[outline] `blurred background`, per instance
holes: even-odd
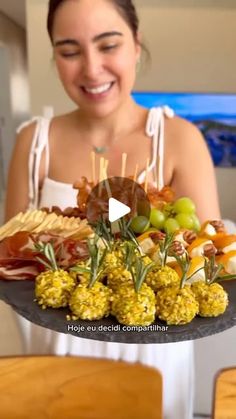
[[[224,108],[226,114],[224,124],[228,122],[226,117],[231,120],[230,129],[224,128],[221,133],[210,132],[209,138],[217,142],[220,134],[220,141],[235,143],[235,131],[234,118],[236,114],[236,102],[231,100],[236,94],[236,51],[235,47],[236,31],[236,0],[135,0],[139,13],[143,40],[151,52],[151,62],[146,65],[143,58],[135,89],[136,92],[151,92],[171,106],[173,98],[170,94],[175,93],[187,94],[185,106],[186,111],[192,107],[194,94],[217,94],[220,102],[223,95],[227,98]],[[57,114],[73,109],[74,106],[65,95],[59,82],[53,62],[51,49],[46,30],[47,0],[0,0],[0,191],[1,205],[0,215],[1,219],[8,164],[15,138],[15,130],[20,123],[36,115],[53,112]],[[196,415],[210,416],[214,373],[220,368],[236,364],[236,337],[235,328],[214,336],[195,341],[196,375],[196,390],[195,409]],[[223,218],[236,222],[236,212],[234,206],[236,198],[236,168],[226,163],[224,167],[216,166],[216,170],[222,214]],[[5,319],[0,328],[0,355],[21,353],[20,343],[10,310],[1,302],[0,309],[0,316]],[[178,102],[173,108],[179,113]],[[200,108],[204,107],[200,101]]]

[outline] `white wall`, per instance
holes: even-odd
[[[8,49],[4,45],[0,45],[0,73],[1,77],[0,112],[0,141],[1,139],[0,148],[0,171],[1,185],[2,189],[4,188],[8,161],[11,148],[8,142],[13,143],[14,139],[14,127],[12,121],[12,110],[10,88],[10,58]]]
[[[75,107],[73,103],[68,99],[64,92],[58,79],[57,73],[53,63],[51,46],[47,35],[46,28],[47,0],[26,0],[27,31],[28,55],[29,76],[31,101],[31,109],[32,115],[37,115],[42,114],[42,110],[43,106],[52,105],[56,114],[62,113]]]
[[[25,30],[11,20],[0,12],[0,89],[1,93],[0,104],[1,131],[2,136],[4,177],[6,178],[6,173],[12,149],[15,139],[15,130],[18,125],[29,116],[29,96],[28,73],[26,61],[26,45]]]
[[[234,1],[220,0],[143,0],[137,1],[140,12],[141,29],[152,56],[150,71],[138,79],[137,87],[141,90],[150,90],[154,88],[161,91],[236,92],[236,53],[235,49],[236,29],[236,5]]]

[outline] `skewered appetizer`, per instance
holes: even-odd
[[[174,235],[164,235],[157,233],[153,233],[151,236],[154,241],[156,245],[156,253],[158,253],[158,257],[154,253],[151,257],[155,260],[159,260],[159,266],[157,265],[147,274],[146,281],[149,286],[155,291],[157,291],[165,287],[176,285],[180,285],[180,278],[176,271],[167,265],[168,260],[172,260],[173,256],[172,255],[176,252],[183,255],[184,249],[182,244],[174,240]]]
[[[187,272],[187,279],[190,284],[197,281],[205,281],[205,272],[203,268],[204,268],[205,264],[205,257],[203,256],[196,256],[191,259],[190,260],[189,266]],[[179,277],[181,277],[183,273],[180,264],[176,262],[173,268],[178,273]]]
[[[202,281],[196,282],[192,285],[192,290],[195,296],[195,297],[199,304],[199,315],[203,317],[215,317],[220,315],[224,313],[227,307],[228,303],[228,296],[226,292],[220,284],[216,283],[205,283]]]
[[[227,293],[220,284],[216,283],[222,269],[222,265],[216,265],[215,255],[216,249],[213,245],[208,247],[205,251],[205,255],[206,257],[204,267],[205,277],[205,281],[199,281],[192,284],[192,289],[197,300],[199,304],[199,315],[203,317],[215,317],[225,312],[228,304],[228,297]],[[221,275],[221,279],[225,278]]]
[[[163,320],[169,325],[177,325],[190,323],[193,319],[198,313],[199,309],[199,305],[192,290],[191,289],[190,285],[187,281],[190,264],[190,259],[185,251],[180,251],[175,253],[175,257],[179,264],[181,268],[182,275],[178,285],[166,287],[162,289],[157,292],[156,303],[156,312],[158,317]]]
[[[144,281],[148,272],[152,267],[154,263],[144,264],[143,260],[136,255],[135,254],[132,263],[131,272],[133,280],[133,283],[125,283],[120,286],[114,294],[112,304],[112,313],[121,324],[130,325],[148,326],[154,322],[155,318],[155,293]]]
[[[158,268],[156,268],[147,275],[146,281],[149,286],[155,291],[157,291],[168,286],[179,285],[180,281],[180,278],[176,271],[170,267],[166,265],[165,266]]]
[[[48,268],[45,272],[43,272],[36,277],[35,284],[35,293],[36,299],[39,305],[41,305],[44,310],[47,307],[58,308],[67,306],[69,301],[70,296],[75,287],[75,281],[68,272],[62,269],[58,269],[56,261],[53,247],[51,243],[39,243],[36,245],[36,249],[45,256],[45,260],[39,257],[37,259]]]
[[[121,324],[128,325],[147,326],[153,323],[155,319],[155,295],[152,289],[148,285],[144,283],[138,292],[135,291],[133,284],[125,285],[121,286],[118,291],[114,293],[112,305],[112,313]]]
[[[216,240],[226,235],[226,232],[224,224],[221,220],[211,220],[203,223],[200,230],[199,235],[212,240]]]
[[[231,250],[225,254],[221,255],[217,258],[217,263],[222,265],[224,269],[225,273],[233,275],[236,277],[236,250]]]
[[[179,229],[181,230],[176,230],[178,231],[174,233],[174,240],[175,240],[182,243],[186,249],[189,245],[191,245],[193,241],[197,238],[197,233],[193,231],[186,229]]]
[[[108,250],[108,251],[104,259],[104,263],[107,280],[107,285],[114,291],[118,289],[120,285],[127,282],[132,283],[132,277],[130,273],[127,268],[128,260],[130,256],[130,251],[132,254],[133,247],[132,243],[126,242],[128,241],[123,242],[119,240],[112,244],[112,249]]]
[[[106,255],[107,249],[102,249],[98,247],[96,238],[89,241],[88,246],[89,246],[90,258],[89,263],[85,268],[78,266],[73,269],[83,274],[89,274],[89,282],[86,276],[84,283],[78,284],[72,293],[68,303],[71,310],[73,320],[81,319],[88,320],[97,320],[107,316],[110,314],[111,298],[112,290],[100,282],[105,273],[103,261]]]
[[[194,294],[189,285],[186,285],[182,287],[177,286],[173,286],[164,288],[157,293],[156,303],[157,307],[156,312],[158,317],[163,320],[169,325],[178,325],[190,323],[193,319],[198,313],[199,309],[199,305],[196,299]]]
[[[107,317],[110,313],[110,307],[111,293],[108,287],[107,287],[100,282],[96,282],[93,286],[88,286],[84,284],[79,284],[72,293],[69,302],[69,306],[73,315],[68,317],[74,320],[80,319],[89,320],[98,320],[104,317]]]
[[[198,256],[202,256],[204,254],[205,248],[205,247],[209,245],[213,245],[213,243],[211,240],[201,237],[199,237],[195,239],[187,248],[188,253],[191,258]]]
[[[122,286],[124,284],[132,284],[132,276],[130,272],[125,268],[120,266],[113,269],[107,273],[107,283],[110,288],[114,291],[117,291],[121,285]]]
[[[218,253],[222,253],[225,254],[231,251],[235,251],[236,249],[236,235],[226,235],[222,237],[221,237],[214,241],[216,242],[214,243],[218,251]]]

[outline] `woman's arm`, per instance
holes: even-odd
[[[28,170],[29,154],[32,142],[32,140],[36,124],[32,123],[26,127],[21,130],[17,137],[11,160],[9,167],[7,186],[5,206],[5,221],[12,217],[21,211],[25,211],[28,207],[29,201],[28,195],[29,195],[28,185],[29,181],[28,176]]]
[[[220,212],[214,166],[204,138],[198,129],[192,124],[180,118],[175,118],[174,124],[176,125],[172,140],[174,151],[174,168],[172,186],[176,193],[177,197],[184,196],[190,197],[196,205],[198,216],[201,222],[208,219],[220,219]]]

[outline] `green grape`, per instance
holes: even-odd
[[[191,199],[187,197],[182,197],[178,199],[177,199],[174,204],[173,207],[175,212],[178,213],[182,213],[193,214],[195,211],[196,210],[195,205]]]
[[[157,228],[158,229],[162,229],[164,227],[164,223],[166,219],[165,214],[159,210],[155,208],[152,208],[151,211],[150,217],[150,221],[151,225]]]
[[[178,223],[181,228],[192,229],[193,227],[194,221],[193,223],[192,215],[190,214],[184,213],[180,213],[176,215],[175,219],[176,219]]]
[[[166,218],[171,217],[172,211],[173,213],[173,205],[169,203],[165,205],[163,209],[163,212]]]
[[[132,230],[136,233],[142,233],[146,231],[150,226],[150,223],[148,219],[144,216],[137,216],[133,218],[131,223],[130,226]]]
[[[174,218],[169,218],[165,221],[164,226],[164,230],[168,233],[173,233],[179,229],[180,227],[176,219]]]
[[[193,222],[193,228],[192,226],[193,230],[195,230],[197,232],[199,232],[201,228],[201,224],[196,214],[191,214],[191,215]]]

